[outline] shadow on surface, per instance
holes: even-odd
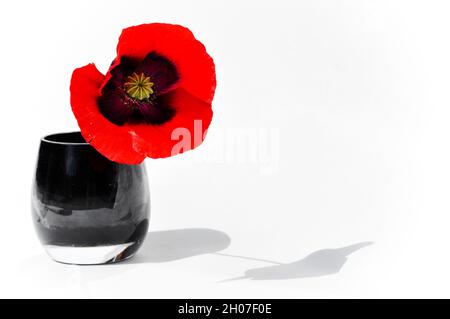
[[[149,233],[143,245],[140,249],[136,256],[125,263],[156,263],[167,262],[186,258],[209,253],[214,253],[222,250],[226,248],[230,245],[231,241],[230,237],[225,233],[217,230],[202,228],[191,228],[187,229],[181,229],[162,231],[154,231]]]
[[[242,276],[221,281],[224,282],[244,279],[259,280],[277,280],[303,278],[324,276],[338,273],[347,261],[348,256],[362,248],[369,246],[373,242],[362,242],[352,245],[335,249],[324,249],[312,253],[300,260],[289,263],[279,263],[274,261],[258,259],[249,257],[216,253],[217,255],[261,261],[274,264],[273,266],[254,268],[246,271]]]

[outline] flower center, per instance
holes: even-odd
[[[123,84],[127,94],[132,98],[141,101],[151,98],[150,97],[154,92],[153,88],[154,84],[149,77],[148,77],[143,73],[139,73],[134,72],[132,75],[127,77],[127,81]]]

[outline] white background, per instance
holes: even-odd
[[[260,1],[105,1],[2,1],[0,5],[0,115],[1,145],[0,297],[147,297],[151,298],[204,297],[449,297],[450,152],[448,147],[450,112],[450,3],[446,1]],[[30,213],[30,189],[40,136],[45,134],[78,129],[69,105],[69,83],[72,70],[93,61],[104,73],[114,56],[118,36],[123,27],[154,21],[177,23],[190,27],[215,59],[218,83],[214,105],[215,116],[206,142],[194,152],[164,160],[146,160],[151,188],[152,206],[151,231],[158,232],[151,243],[152,235],[135,261],[116,265],[79,267],[58,264],[48,259],[33,230]],[[256,160],[221,159],[216,150],[233,155],[219,137],[230,132],[272,131],[272,143],[260,135],[259,144],[269,143],[268,156],[259,156]],[[282,280],[223,280],[243,276],[247,270],[273,265],[253,258],[289,264],[272,269],[271,275],[289,277]],[[309,253],[368,241],[374,243],[349,255],[346,263],[339,251],[322,251],[304,260]],[[231,243],[219,253],[242,256],[235,257],[209,253],[227,235]],[[193,228],[210,229],[184,231]]]

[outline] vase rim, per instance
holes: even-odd
[[[80,131],[72,131],[70,132],[65,132],[50,134],[45,136],[41,138],[41,141],[45,143],[64,145],[79,146],[84,146],[91,145],[85,141]]]

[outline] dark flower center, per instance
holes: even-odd
[[[144,60],[140,61],[126,57],[122,57],[119,64],[110,70],[111,77],[104,87],[98,100],[98,104],[101,112],[108,120],[118,125],[122,125],[126,123],[162,124],[170,120],[174,115],[174,110],[167,102],[168,100],[167,95],[175,86],[179,79],[175,66],[166,58],[152,52],[146,56]]]

